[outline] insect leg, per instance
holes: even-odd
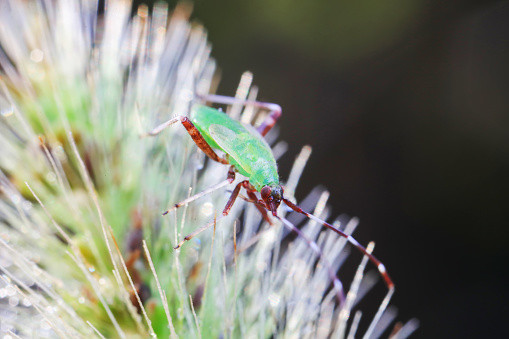
[[[237,197],[242,186],[250,183],[246,180],[237,184],[230,197],[226,206],[225,207],[221,216],[213,221],[201,227],[190,234],[184,237],[184,238],[178,245],[174,247],[175,250],[180,248],[185,242],[190,240],[197,235],[210,227],[220,219],[227,216],[235,201]]]
[[[345,238],[361,252],[368,257],[371,262],[376,266],[384,280],[392,296],[394,289],[394,284],[387,272],[384,265],[373,255],[367,251],[365,247],[358,243],[352,236],[348,235],[334,227],[334,226],[324,221],[309,213],[304,211],[304,210],[287,199],[283,199],[286,205],[295,211],[302,214],[315,221],[332,230],[341,236]]]
[[[232,183],[235,179],[235,171],[233,166],[231,166],[228,172],[228,176],[227,179],[215,185],[184,200],[174,205],[174,206],[162,213],[162,215],[165,215],[172,211],[181,207],[189,203],[190,202],[195,200],[220,188]]]
[[[264,206],[262,201],[258,199],[256,195],[255,196],[256,189],[250,184],[244,184],[244,186],[248,195],[249,199],[241,195],[237,196],[248,202],[254,203],[256,208],[257,208],[262,215],[263,219],[269,223],[270,225],[274,225],[273,224],[269,217],[266,208],[262,206]]]
[[[253,187],[253,185],[249,183],[248,185],[244,185],[245,188],[248,196],[251,201],[249,202],[258,202],[262,203],[262,202],[258,200],[257,196],[254,193],[258,191]],[[262,215],[263,219],[269,223],[271,225],[273,224],[272,223],[265,207],[264,206],[257,203],[255,203],[256,208],[259,210]]]
[[[256,108],[265,109],[270,112],[261,125],[257,129],[262,136],[265,136],[276,123],[280,117],[282,113],[282,108],[277,104],[257,101],[243,100],[232,97],[217,95],[210,94],[205,96],[200,96],[198,97],[206,101],[222,104],[232,105],[235,104],[240,104],[246,106],[252,106]]]
[[[255,204],[256,208],[259,210],[262,215],[263,219],[272,225],[272,223],[266,209],[261,206],[257,204]],[[253,193],[256,191],[248,190],[247,191],[248,196],[252,201],[256,201],[258,200],[255,194]]]
[[[185,242],[190,240],[202,232],[214,225],[219,220],[225,216],[222,215],[217,218],[216,218],[211,222],[210,222],[196,230],[190,234],[184,237],[184,238],[178,245],[174,247],[175,250],[179,249]]]
[[[250,185],[248,180],[244,180],[244,181],[238,183],[232,193],[223,211],[223,216],[229,215],[228,214],[239,194],[241,187],[249,187],[246,185]]]
[[[224,164],[229,164],[227,160],[218,156],[211,147],[206,141],[203,137],[199,131],[194,125],[187,117],[183,116],[177,116],[163,123],[155,128],[149,132],[145,134],[141,135],[141,137],[154,136],[158,134],[168,127],[179,121],[180,121],[187,131],[195,143],[208,157],[217,162]]]

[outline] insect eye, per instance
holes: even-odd
[[[263,200],[268,200],[266,199],[270,196],[271,190],[271,188],[267,186],[265,186],[261,189],[260,193]]]

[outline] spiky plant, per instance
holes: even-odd
[[[4,337],[63,337],[145,338],[149,336],[179,338],[295,338],[342,337],[355,334],[360,315],[349,321],[351,308],[376,280],[362,274],[366,260],[360,264],[344,308],[340,310],[331,290],[329,275],[300,237],[281,243],[286,234],[280,224],[268,227],[252,204],[238,201],[229,216],[176,252],[172,247],[187,233],[213,219],[226,202],[224,192],[212,193],[164,218],[159,213],[192,193],[201,191],[226,177],[225,167],[205,160],[183,129],[177,126],[153,138],[139,138],[140,134],[176,114],[187,115],[195,93],[207,93],[215,89],[215,66],[203,27],[189,23],[190,5],[180,5],[169,14],[166,4],[156,4],[151,12],[142,5],[132,19],[130,1],[110,0],[102,10],[94,0],[10,1],[0,3],[0,271],[0,330]],[[345,242],[329,232],[320,232],[320,225],[309,222],[302,228],[307,236],[316,240],[336,272],[346,257]],[[392,321],[393,313],[382,306],[366,335],[377,336]],[[302,204],[325,218],[327,192],[313,192]],[[304,148],[286,184],[287,195],[294,192],[310,148]],[[247,73],[238,94],[256,96]],[[402,338],[416,326],[412,321],[398,333]],[[249,122],[255,112],[246,107],[241,118]],[[347,232],[353,231],[356,219],[345,222]],[[280,154],[284,144],[275,144],[274,152]]]

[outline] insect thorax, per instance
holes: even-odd
[[[279,185],[279,179],[277,171],[277,167],[270,163],[261,159],[252,166],[252,173],[249,179],[250,183],[254,186],[257,191],[259,191],[265,186],[270,186]]]

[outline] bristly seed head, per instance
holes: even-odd
[[[294,245],[280,251],[280,243],[287,234],[275,225],[266,231],[264,222],[250,212],[251,204],[237,204],[228,217],[214,217],[214,229],[186,243],[175,252],[170,245],[182,240],[182,236],[211,221],[212,210],[219,213],[225,202],[222,192],[213,193],[184,206],[173,218],[162,218],[159,212],[183,198],[183,193],[200,192],[225,178],[227,170],[224,166],[211,166],[195,156],[196,147],[178,125],[150,139],[146,133],[171,117],[189,113],[191,95],[208,94],[215,85],[215,62],[210,57],[210,47],[203,26],[188,23],[190,4],[183,2],[170,12],[164,2],[156,2],[152,9],[142,5],[137,13],[131,11],[131,1],[119,0],[100,1],[94,0],[2,0],[0,15],[0,188],[0,314],[2,333],[9,331],[20,337],[86,337],[94,330],[99,337],[114,338],[148,337],[197,338],[205,328],[209,337],[298,337],[312,329],[314,338],[345,337],[351,322],[332,319],[339,306],[329,295],[331,280],[325,265],[320,265],[300,237],[288,240]],[[315,232],[310,238],[336,270],[345,261],[347,252],[336,234]],[[260,192],[264,203],[274,216],[284,196],[281,185],[267,185]],[[357,302],[371,284],[360,275],[352,284],[350,296]],[[292,198],[302,170],[293,170],[285,185],[287,198]],[[306,207],[321,215],[327,199],[318,204],[315,191],[306,198]],[[244,93],[245,98],[256,100],[256,90],[249,81],[242,82],[237,93]],[[232,237],[234,220],[242,220],[242,231]],[[294,163],[301,169],[307,160],[304,152]],[[356,226],[355,220],[349,220],[345,234],[351,234]],[[247,108],[240,116],[240,121],[253,121]],[[326,242],[317,241],[319,234],[326,235]],[[389,315],[383,314],[384,323],[390,323]],[[140,215],[129,215],[134,208]],[[192,296],[192,306],[186,300]]]

